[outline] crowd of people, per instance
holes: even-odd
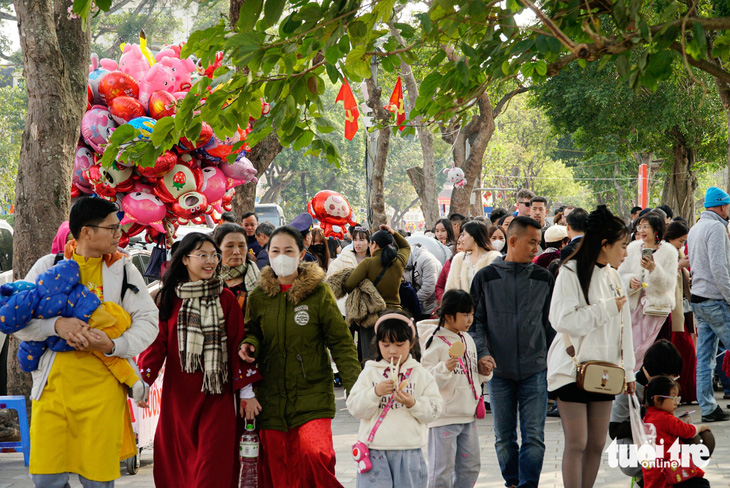
[[[564,486],[589,488],[595,483],[607,435],[630,444],[628,396],[636,394],[646,407],[645,421],[656,424],[657,437],[669,442],[679,437],[713,445],[710,430],[679,421],[673,413],[679,403],[698,401],[703,423],[730,419],[714,398],[713,381],[719,342],[730,344],[730,241],[727,230],[730,195],[714,187],[707,190],[704,212],[692,228],[667,207],[633,210],[629,223],[602,205],[592,211],[565,205],[548,216],[548,199],[523,188],[516,195],[516,212],[495,208],[488,218],[453,214],[416,239],[382,224],[378,230],[355,224],[342,242],[325,236],[307,213],[278,228],[248,213],[220,225],[211,233],[189,233],[173,250],[154,301],[130,260],[116,249],[121,231],[114,204],[89,197],[77,201],[54,243],[54,253],[37,262],[26,278],[30,282],[64,258],[79,263],[80,281],[102,300],[115,302],[130,314],[132,324],[116,339],[80,320],[66,317],[34,319],[15,335],[23,341],[41,341],[57,335],[75,350],[68,352],[45,351],[34,374],[30,474],[37,487],[63,487],[73,472],[85,487],[111,487],[119,474],[118,461],[130,451],[131,427],[125,401],[127,387],[115,379],[93,352],[137,363],[144,385],[152,385],[165,364],[160,418],[154,444],[154,474],[156,486],[205,487],[238,486],[239,463],[236,446],[246,419],[255,419],[260,436],[259,487],[337,487],[331,420],[335,414],[335,387],[344,387],[348,412],[360,421],[356,446],[359,487],[472,487],[481,469],[477,421],[491,412],[496,456],[506,487],[538,487],[543,464],[545,417],[559,414],[565,438],[562,471]],[[607,392],[608,372],[596,387],[579,372],[590,360],[611,363],[620,373],[621,391]],[[668,485],[661,468],[639,467],[627,473],[649,488]],[[710,486],[699,468],[676,484],[685,488]],[[148,407],[144,394],[129,392],[140,407]]]

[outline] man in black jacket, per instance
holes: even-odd
[[[575,208],[567,215],[566,220],[568,236],[571,239],[570,242],[561,249],[561,262],[565,261],[577,248],[585,232],[588,215],[587,211],[581,208]]]
[[[550,272],[531,262],[537,254],[541,236],[541,225],[530,217],[516,217],[507,230],[508,252],[504,259],[499,258],[476,274],[472,282],[471,293],[476,305],[474,325],[469,332],[476,342],[480,373],[485,373],[489,365],[494,367],[492,380],[488,383],[494,422],[496,451],[501,471],[507,486],[528,487],[538,486],[545,451],[544,430],[547,402],[546,360],[548,348],[555,334],[548,319],[554,279]],[[518,412],[521,432],[522,446],[517,444],[517,426]]]

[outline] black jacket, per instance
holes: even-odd
[[[576,249],[579,244],[582,240],[582,236],[572,240],[566,245],[561,249],[561,253],[560,258],[561,263],[567,259]]]
[[[476,344],[478,357],[491,356],[496,361],[495,377],[516,380],[523,380],[547,368],[547,353],[555,333],[550,324],[548,317],[554,282],[554,278],[547,270],[532,263],[507,262],[498,257],[493,263],[477,272],[471,285],[471,294],[476,306],[474,324],[469,331]]]

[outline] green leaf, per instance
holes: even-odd
[[[236,25],[236,31],[242,33],[251,31],[255,25],[261,13],[263,0],[246,0],[241,7],[238,21]]]
[[[97,6],[102,11],[106,12],[110,9],[112,2],[112,0],[95,0],[95,2]]]
[[[706,38],[705,31],[702,25],[698,22],[694,24],[692,30],[694,35],[694,39],[698,44],[699,48],[702,53],[706,52],[707,48],[707,43]]]
[[[541,76],[546,76],[547,72],[547,64],[544,60],[540,60],[535,63],[535,71]]]
[[[365,41],[368,33],[366,25],[361,21],[357,20],[349,24],[347,28],[348,33],[353,43],[360,43]]]
[[[461,77],[461,80],[464,85],[469,85],[469,70],[466,64],[462,58],[456,63],[456,67]]]
[[[616,0],[612,8],[612,15],[616,24],[620,29],[624,29],[627,27],[628,23],[625,0]]]
[[[345,65],[347,68],[354,69],[355,65],[359,63],[363,63],[363,58],[366,52],[367,46],[363,44],[359,44],[354,46],[347,55],[345,61]]]
[[[508,59],[504,60],[501,66],[502,71],[505,76],[506,76],[510,74],[510,63]]]
[[[520,70],[524,77],[528,78],[532,76],[533,72],[534,72],[535,66],[533,63],[526,63],[521,66]]]
[[[630,66],[628,55],[620,55],[615,59],[615,63],[617,72],[621,78],[625,78],[629,74]]]
[[[422,28],[427,34],[431,34],[432,28],[431,18],[429,14],[430,13],[423,13],[421,14],[417,14],[416,17],[420,20]]]
[[[294,151],[299,151],[306,147],[310,145],[314,137],[314,133],[312,131],[306,130],[297,138],[292,147]]]
[[[297,20],[303,20],[306,22],[315,22],[321,19],[322,15],[322,11],[319,5],[315,3],[308,3],[302,7],[293,17]]]
[[[339,71],[336,68],[336,67],[330,64],[325,64],[326,71],[331,83],[335,84],[339,81],[340,77]]]
[[[264,19],[266,24],[270,27],[274,26],[279,20],[283,12],[285,4],[285,0],[267,0],[264,9]],[[247,2],[251,0],[246,0]]]
[[[166,139],[172,130],[174,129],[175,121],[173,117],[163,117],[165,118],[159,119],[155,125],[151,138],[151,140],[155,147],[160,147],[165,139]]]

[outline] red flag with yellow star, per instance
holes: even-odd
[[[343,78],[344,82],[336,98],[336,102],[343,101],[345,112],[345,139],[352,140],[358,129],[358,121],[359,113],[356,100],[347,80]]]
[[[402,82],[400,76],[398,76],[397,81],[389,101],[388,105],[384,107],[388,111],[396,114],[396,121],[401,131],[405,128],[404,123],[406,119],[402,86]]]

